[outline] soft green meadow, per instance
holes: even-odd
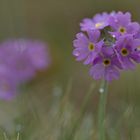
[[[1,113],[0,126],[1,124],[0,139],[3,140],[64,140],[94,140],[98,139],[98,128],[97,124],[98,118],[98,109],[96,104],[98,103],[98,92],[96,83],[90,85],[86,90],[85,94],[80,96],[82,96],[79,102],[77,97],[72,97],[72,93],[74,92],[74,88],[75,82],[73,80],[69,80],[66,87],[62,88],[59,84],[55,84],[46,98],[42,97],[38,94],[33,95],[31,89],[25,91],[18,97],[16,101],[6,103],[1,101]],[[111,95],[108,99],[107,107],[106,116],[104,120],[105,126],[105,135],[107,140],[129,139],[132,140],[139,140],[139,129],[140,131],[139,122],[139,110],[138,106],[128,102],[124,99],[124,101],[121,100],[116,103],[113,103]],[[36,94],[39,91],[35,90]],[[44,106],[45,103],[48,106]]]

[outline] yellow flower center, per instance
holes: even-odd
[[[121,53],[123,56],[127,56],[129,53],[129,52],[126,48],[122,48]]]
[[[122,34],[126,33],[126,28],[124,27],[120,27],[119,30],[120,33]]]
[[[100,22],[95,24],[95,28],[97,29],[104,25],[104,22]]]
[[[95,47],[93,43],[89,43],[88,47],[89,51],[93,51],[95,48]]]
[[[103,62],[104,66],[109,66],[111,63],[110,59],[104,59]]]

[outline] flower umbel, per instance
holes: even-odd
[[[91,19],[87,18],[83,20],[80,24],[81,28],[81,32],[76,35],[76,38],[73,43],[74,47],[73,55],[75,56],[77,61],[84,61],[84,64],[88,64],[91,65],[90,74],[95,80],[102,79],[102,78],[108,81],[112,81],[114,79],[118,79],[121,71],[124,70],[134,69],[136,64],[136,63],[140,63],[140,34],[140,24],[131,20],[131,14],[128,12],[125,13],[121,12],[115,12],[107,13],[105,12],[101,14],[97,14]]]

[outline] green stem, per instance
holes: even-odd
[[[82,122],[83,118],[85,114],[89,103],[92,98],[93,92],[93,90],[95,86],[96,85],[92,84],[87,94],[86,95],[82,105],[81,108],[79,115],[76,119],[73,126],[72,126],[71,130],[68,131],[68,133],[64,139],[65,140],[73,140],[78,129]]]
[[[108,90],[107,92],[108,86],[107,81],[103,81],[102,86],[101,86],[99,91],[100,93],[99,109],[98,120],[98,125],[99,137],[98,135],[99,139],[100,140],[105,140],[105,124],[104,126],[105,114],[106,104],[107,98],[107,94]]]

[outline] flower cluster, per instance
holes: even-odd
[[[131,19],[131,14],[128,12],[124,13],[120,12],[113,12],[109,13],[104,13],[95,15],[92,19],[87,18],[83,20],[80,24],[81,28],[81,32],[76,35],[76,38],[73,43],[74,47],[73,55],[75,56],[77,61],[84,61],[85,65],[89,64],[91,65],[90,74],[95,80],[102,79],[102,78],[108,81],[112,81],[114,79],[118,79],[120,74],[120,70],[125,70],[134,69],[136,63],[140,63],[140,25],[136,22],[132,22]]]
[[[47,48],[46,44],[42,42],[23,39],[10,39],[12,40],[8,40],[0,44],[0,98],[9,100],[15,96],[17,92],[16,93],[17,88],[20,84],[30,80],[34,77],[37,70],[41,70],[46,68],[49,64],[50,63],[48,51],[46,50]]]

